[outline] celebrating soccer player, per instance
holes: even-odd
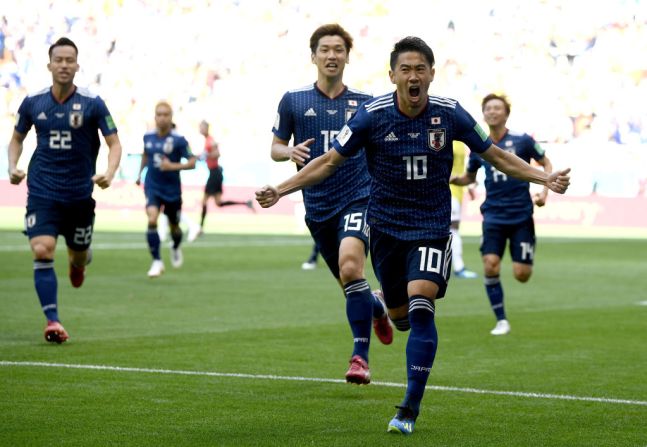
[[[450,200],[449,181],[453,158],[452,143],[454,139],[462,141],[474,152],[478,153],[500,171],[524,180],[545,185],[555,192],[564,193],[569,184],[568,169],[548,174],[532,167],[519,158],[497,147],[468,113],[453,99],[427,94],[435,73],[433,51],[424,41],[416,37],[406,37],[395,44],[390,59],[390,79],[396,86],[395,92],[365,102],[339,133],[328,151],[309,163],[294,176],[275,187],[267,185],[257,191],[257,201],[264,208],[274,205],[282,196],[323,181],[344,167],[345,161],[353,160],[364,148],[372,181],[367,217],[370,228],[370,250],[375,273],[380,281],[390,316],[397,330],[410,330],[406,351],[407,390],[395,416],[388,424],[388,432],[408,434],[413,432],[425,388],[435,357],[438,341],[435,320],[435,300],[444,297],[451,269]]]
[[[304,190],[305,220],[317,247],[331,272],[343,288],[346,298],[346,311],[354,342],[349,368],[345,377],[348,382],[367,385],[370,381],[368,358],[372,324],[379,339],[386,344],[391,343],[393,333],[385,308],[379,298],[380,292],[372,293],[364,272],[365,262],[368,251],[368,227],[365,219],[370,183],[364,152],[361,150],[327,180]],[[274,134],[271,150],[272,159],[276,161],[293,161],[299,170],[327,152],[334,138],[363,101],[370,99],[370,95],[348,87],[343,82],[343,75],[354,39],[339,24],[327,24],[316,29],[310,38],[311,60],[317,68],[318,76],[315,83],[286,93],[280,102],[273,130]],[[288,145],[293,137],[293,146]]]

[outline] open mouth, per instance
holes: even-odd
[[[420,87],[418,86],[410,86],[408,92],[409,92],[409,96],[414,99],[419,97],[420,95]]]

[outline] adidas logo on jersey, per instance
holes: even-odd
[[[313,108],[309,108],[304,114],[304,116],[317,116],[317,115]]]
[[[47,120],[47,117],[45,113],[43,112],[41,112],[37,117],[38,120]]]
[[[399,140],[395,134],[393,133],[395,132],[390,132],[384,139],[384,141],[390,142],[399,141]]]

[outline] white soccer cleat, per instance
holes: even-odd
[[[301,266],[302,270],[312,270],[316,269],[317,265],[316,261],[314,262],[304,262]]]
[[[149,278],[155,278],[161,276],[161,275],[164,271],[164,266],[163,261],[159,260],[153,260],[153,262],[147,274]]]
[[[171,263],[174,268],[178,268],[182,266],[183,262],[183,255],[180,247],[176,248],[178,249],[171,248]]]
[[[501,320],[498,320],[496,325],[494,329],[489,332],[493,335],[505,335],[509,333],[510,333],[511,329],[509,322],[505,319]]]
[[[193,242],[202,234],[202,230],[200,226],[196,225],[189,227],[187,239],[188,242]]]

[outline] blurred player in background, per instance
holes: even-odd
[[[429,96],[427,92],[435,74],[433,52],[425,42],[415,37],[407,37],[396,43],[391,54],[389,75],[392,83],[396,84],[396,92],[378,97],[363,104],[340,132],[329,151],[313,160],[294,176],[275,187],[267,185],[257,192],[257,200],[263,208],[273,206],[283,196],[318,183],[342,171],[344,164],[365,150],[368,168],[372,178],[368,217],[370,228],[371,257],[376,275],[380,281],[391,319],[398,330],[411,330],[406,347],[407,390],[395,416],[388,425],[388,432],[408,434],[413,432],[425,388],[435,357],[438,341],[435,320],[435,300],[444,297],[451,270],[451,237],[450,232],[451,196],[448,184],[453,160],[452,141],[457,138],[500,170],[529,181],[546,185],[563,194],[569,183],[568,170],[549,175],[532,167],[522,160],[492,144],[490,139],[471,116],[455,100],[437,96]]]
[[[364,152],[360,151],[347,164],[327,180],[303,191],[306,224],[331,272],[343,288],[346,298],[346,311],[354,342],[349,368],[345,376],[349,383],[368,384],[370,380],[368,357],[372,324],[379,339],[387,345],[392,341],[392,330],[382,302],[371,291],[364,270],[368,246],[368,226],[365,220],[370,184]],[[310,39],[311,61],[317,68],[317,82],[285,93],[280,102],[274,127],[271,156],[274,161],[293,161],[299,170],[328,151],[334,138],[363,101],[370,99],[370,95],[348,87],[343,82],[343,75],[354,39],[339,24],[327,24],[316,29]],[[288,145],[293,138],[293,146]]]
[[[160,238],[157,229],[158,220],[161,210],[167,216],[171,230],[172,245],[171,250],[171,263],[173,267],[178,268],[183,264],[183,256],[180,246],[182,239],[183,233],[179,225],[182,205],[180,170],[195,169],[196,158],[191,152],[190,146],[185,138],[173,130],[173,113],[171,105],[165,101],[159,101],[155,107],[155,119],[156,129],[145,134],[143,139],[144,145],[140,169],[136,183],[140,185],[142,171],[146,166],[147,170],[145,181],[146,211],[148,219],[147,241],[153,261],[148,272],[150,278],[158,277],[163,273],[165,268],[160,253]]]
[[[47,323],[44,334],[47,341],[61,343],[70,337],[60,322],[58,313],[57,280],[54,268],[54,260],[58,235],[64,236],[68,250],[69,276],[73,287],[78,288],[84,281],[85,267],[91,260],[90,248],[93,232],[95,202],[92,197],[94,183],[103,189],[110,186],[119,165],[122,149],[113,120],[103,100],[87,90],[73,85],[74,78],[79,69],[77,47],[69,38],[59,38],[49,49],[48,69],[52,74],[53,86],[25,98],[19,108],[14,131],[8,149],[8,170],[11,184],[19,184],[27,175],[17,167],[25,137],[33,125],[36,129],[37,145],[29,164],[27,179],[28,194],[25,228],[34,258],[34,283]],[[97,157],[100,148],[99,129],[109,149],[107,170],[102,174],[95,174]]]
[[[252,200],[242,201],[222,200],[223,186],[223,177],[222,168],[219,164],[220,152],[218,144],[209,132],[209,123],[204,120],[200,123],[199,131],[205,138],[204,151],[200,158],[205,158],[209,171],[209,176],[205,188],[202,203],[202,208],[199,234],[203,234],[204,228],[204,224],[207,213],[207,209],[209,198],[213,196],[216,206],[221,207],[236,205],[243,205],[254,211]]]
[[[478,276],[475,272],[470,271],[465,268],[463,257],[463,247],[462,238],[459,232],[459,228],[462,214],[462,203],[464,196],[464,186],[450,185],[451,195],[451,218],[450,231],[452,235],[452,262],[454,273],[457,278],[472,279]],[[453,162],[451,175],[459,175],[463,173],[465,169],[465,156],[467,148],[464,144],[458,141],[453,141]],[[472,189],[468,187],[468,192],[471,198],[474,199],[474,193]]]
[[[317,265],[317,261],[319,256],[319,249],[316,243],[314,243],[309,257],[306,262],[305,262],[301,265],[302,270],[312,270],[316,269]]]
[[[511,328],[506,316],[504,305],[504,294],[500,279],[501,262],[508,240],[511,254],[514,278],[523,283],[527,282],[532,274],[535,246],[535,232],[533,216],[534,205],[543,206],[546,202],[548,191],[547,185],[539,194],[531,196],[528,182],[511,177],[499,170],[472,152],[469,159],[466,172],[455,179],[454,184],[466,185],[475,181],[477,172],[480,167],[485,168],[485,180],[486,198],[480,209],[483,215],[481,252],[484,270],[486,292],[497,321],[495,328],[490,331],[494,335],[504,335],[509,333]],[[510,113],[511,107],[505,95],[489,94],[482,101],[483,118],[489,127],[490,137],[494,143],[507,152],[513,154],[527,162],[533,160],[543,167],[544,172],[549,175],[552,171],[552,164],[539,144],[529,134],[510,131],[506,126]]]

